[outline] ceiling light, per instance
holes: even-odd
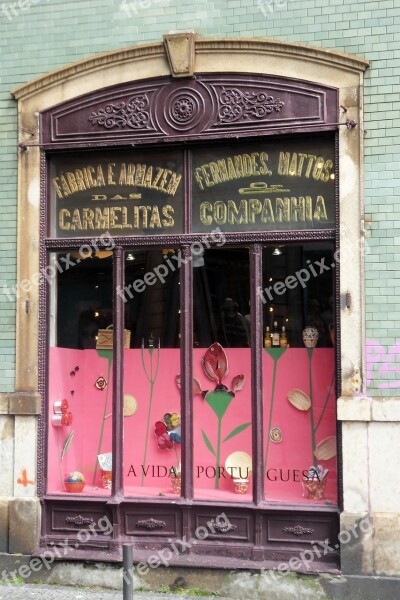
[[[272,255],[277,256],[281,255],[282,253],[282,252],[277,246],[277,249],[276,247],[272,253]]]

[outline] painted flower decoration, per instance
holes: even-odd
[[[166,413],[163,418],[163,421],[157,421],[155,424],[155,434],[157,438],[158,447],[161,449],[173,449],[174,443],[181,444],[181,433],[180,416],[176,413]]]
[[[199,381],[195,378],[193,376],[192,383],[192,391],[193,397],[197,395],[201,395],[203,396],[203,398],[206,393],[206,392],[202,390]],[[177,375],[175,379],[177,387],[181,390],[181,376]]]
[[[203,368],[206,375],[212,380],[217,381],[218,385],[222,386],[222,380],[228,373],[228,362],[226,354],[222,346],[216,342],[209,347],[202,359]]]

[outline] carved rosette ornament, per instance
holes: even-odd
[[[65,518],[65,522],[68,524],[73,524],[77,526],[81,527],[85,525],[90,525],[94,523],[95,521],[90,517],[83,517],[82,515],[78,515],[80,516],[68,517]]]
[[[116,127],[121,128],[127,127],[134,130],[146,128],[150,121],[150,115],[149,110],[150,104],[149,97],[145,94],[139,94],[130,98],[127,102],[115,103],[110,103],[96,112],[92,112],[89,118],[89,121],[104,127],[108,130]]]
[[[184,131],[195,128],[204,116],[205,110],[205,101],[201,92],[193,88],[182,88],[173,91],[167,98],[164,107],[164,117],[170,127],[177,131]]]
[[[150,518],[146,520],[140,520],[136,522],[136,527],[141,528],[152,530],[157,529],[162,529],[166,527],[166,522],[161,520],[157,520],[153,518]]]
[[[262,120],[268,117],[274,111],[279,113],[284,105],[283,101],[264,92],[244,92],[237,88],[223,88],[219,95],[218,102],[219,102],[218,121],[221,123],[234,123],[242,121],[257,120]]]
[[[237,528],[237,526],[233,524],[229,523],[230,524],[223,524],[213,523],[211,527],[220,533],[228,533],[231,531],[235,531]]]
[[[297,525],[293,527],[285,527],[281,530],[285,533],[293,534],[293,535],[297,536],[308,535],[314,533],[314,530],[310,528],[306,528],[300,525]]]

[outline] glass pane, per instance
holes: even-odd
[[[49,421],[48,456],[48,493],[80,493],[98,495],[110,494],[110,474],[102,472],[101,464],[107,472],[106,462],[112,447],[112,421],[110,417],[112,402],[112,330],[113,316],[113,273],[112,252],[103,251],[95,253],[72,252],[68,254],[52,253],[47,271],[50,288],[50,337],[48,381]]]
[[[194,458],[194,490],[195,498],[238,501],[252,501],[251,474],[252,470],[251,397],[250,314],[249,297],[249,249],[209,249],[204,252],[203,260],[193,264],[194,328],[193,372]]]
[[[126,496],[170,496],[179,492],[181,455],[180,408],[180,392],[175,379],[180,372],[180,312],[179,251],[172,249],[133,249],[125,253],[125,288],[121,293],[124,301],[125,309],[124,394],[124,487]]]
[[[334,199],[334,138],[331,133],[325,136],[320,134],[316,137],[276,138],[244,144],[231,144],[227,146],[199,148],[193,151],[192,187],[193,191],[193,232],[209,232],[219,226],[225,232],[294,230],[307,230],[333,228],[335,220]]]
[[[263,382],[264,404],[264,451],[265,499],[269,501],[282,501],[306,503],[337,504],[336,430],[334,338],[334,299],[333,286],[335,262],[332,243],[310,243],[289,245],[270,245],[263,249],[263,289],[258,291],[263,305],[264,325]]]
[[[155,235],[179,233],[183,231],[183,155],[181,151],[175,150],[162,151],[154,149],[150,152],[116,151],[105,151],[94,153],[77,152],[52,157],[50,163],[51,187],[50,234],[55,237],[66,238],[107,235],[129,236],[134,235]]]

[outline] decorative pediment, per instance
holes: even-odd
[[[233,137],[237,135],[265,135],[278,132],[306,131],[316,127],[333,129],[337,121],[337,90],[306,82],[258,75],[207,74],[191,79],[179,80],[168,77],[128,84],[99,91],[73,100],[44,111],[41,116],[42,144],[62,143],[85,144],[93,142],[127,144],[155,143],[159,141]]]

